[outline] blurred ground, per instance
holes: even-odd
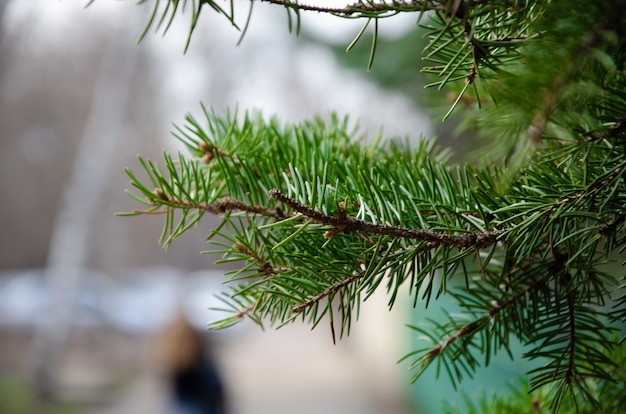
[[[308,414],[352,414],[405,413],[398,387],[393,391],[392,384],[378,384],[377,388],[373,388],[374,372],[367,372],[356,364],[355,360],[343,346],[333,347],[328,336],[324,342],[318,335],[313,335],[306,329],[297,327],[284,333],[267,333],[266,338],[260,338],[252,332],[246,340],[217,349],[218,362],[228,389],[230,413],[245,414],[291,414],[295,413]],[[164,412],[167,402],[166,389],[162,380],[153,369],[144,369],[120,394],[120,398],[113,402],[90,410],[88,414],[114,414],[157,413]],[[250,343],[254,336],[255,344]]]
[[[236,333],[236,338],[214,341],[214,355],[227,389],[229,406],[232,414],[303,414],[332,413],[343,414],[406,413],[401,392],[400,376],[389,382],[359,362],[355,350],[349,340],[333,346],[328,332],[315,333],[302,326],[292,326],[277,332],[252,329]],[[153,348],[151,338],[131,338],[109,333],[104,342],[94,343],[103,339],[103,333],[83,333],[73,338],[71,348],[67,350],[61,379],[63,400],[79,402],[86,407],[84,414],[111,414],[164,413],[168,403],[168,390],[164,380],[151,357]],[[1,332],[0,354],[4,356],[2,363],[3,374],[19,372],[28,368],[18,362],[28,360],[29,336]]]
[[[224,382],[231,414],[316,414],[321,413],[354,414],[403,414],[408,412],[403,394],[408,367],[394,363],[400,357],[397,312],[387,312],[383,298],[372,297],[362,309],[360,319],[349,336],[333,344],[329,328],[322,324],[314,331],[298,323],[276,330],[268,328],[264,331],[251,323],[245,323],[228,330],[208,333],[209,349]],[[158,329],[140,329],[137,321],[158,327],[163,324],[165,312],[172,309],[163,292],[180,292],[185,290],[174,286],[180,283],[166,271],[160,274],[151,269],[152,283],[161,287],[151,294],[136,278],[134,287],[143,290],[143,295],[129,291],[122,295],[135,298],[133,305],[115,299],[114,289],[99,301],[105,307],[117,307],[118,313],[132,313],[134,323],[113,318],[118,325],[102,320],[82,319],[74,325],[60,365],[61,396],[64,401],[75,402],[85,408],[77,411],[86,414],[133,414],[138,413],[165,414],[168,403],[168,389],[156,359]],[[22,325],[0,325],[0,377],[29,374],[32,346],[32,329],[22,320]],[[209,278],[210,273],[194,273],[195,277],[186,276],[187,285],[192,286],[196,299],[206,297],[209,292],[202,288],[199,281]],[[205,302],[194,313],[197,322],[211,317]],[[94,309],[94,302],[81,302],[83,314],[88,308],[95,314],[103,314]],[[6,306],[0,307],[5,316],[0,322],[17,313]],[[38,309],[29,314],[45,316],[45,310]],[[195,300],[188,294],[183,302],[189,304]],[[78,296],[90,296],[87,290]],[[0,285],[0,301],[3,289]]]

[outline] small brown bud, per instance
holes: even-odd
[[[167,198],[165,195],[165,194],[161,188],[156,188],[153,192],[158,199],[163,200],[167,200]]]
[[[204,153],[212,153],[212,146],[211,146],[206,142],[201,142],[199,146],[200,151]]]
[[[346,207],[344,202],[339,202],[338,205],[338,216],[341,218],[345,218],[346,216]]]
[[[208,164],[214,157],[214,156],[213,152],[208,152],[201,158],[201,162],[205,164]]]

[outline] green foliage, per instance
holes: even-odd
[[[553,386],[546,386],[539,390],[531,391],[527,383],[521,384],[510,384],[510,392],[505,395],[501,394],[483,395],[478,404],[474,403],[468,398],[466,398],[468,409],[461,410],[448,406],[444,409],[447,414],[463,413],[468,414],[489,414],[493,413],[524,414],[531,413],[536,414],[549,413],[551,402],[557,397],[558,389]],[[626,398],[623,392],[623,388],[617,385],[626,382],[626,349],[622,347],[614,347],[609,353],[609,358],[615,362],[615,367],[611,370],[612,380],[589,381],[589,390],[593,395],[595,399],[602,402],[599,407],[591,405],[579,406],[568,404],[560,408],[559,413],[568,414],[580,413],[587,414],[609,414],[623,412],[626,408]]]
[[[472,374],[498,352],[512,353],[509,344],[514,337],[530,348],[523,357],[543,364],[529,373],[529,387],[553,413],[592,409],[605,413],[622,403],[624,345],[614,336],[626,323],[626,281],[623,268],[610,262],[626,263],[626,99],[623,1],[494,1],[365,2],[334,9],[268,0],[286,9],[293,23],[302,11],[313,10],[370,21],[404,12],[430,11],[420,20],[429,41],[423,56],[430,64],[424,71],[435,76],[430,85],[456,94],[446,118],[455,111],[489,143],[476,165],[457,165],[431,141],[423,139],[413,146],[394,139],[367,140],[349,120],[335,115],[290,125],[256,114],[228,112],[221,116],[204,108],[202,121],[190,116],[174,133],[188,148],[190,155],[165,155],[163,166],[140,157],[146,180],[127,170],[137,192],[130,195],[147,207],[129,214],[164,214],[162,241],[166,246],[209,213],[221,216],[221,224],[209,234],[210,252],[223,255],[219,262],[241,263],[228,277],[229,291],[222,297],[227,316],[212,327],[225,328],[247,317],[260,324],[283,325],[299,319],[315,326],[325,321],[347,335],[363,301],[376,290],[386,290],[391,308],[401,295],[429,303],[447,294],[464,309],[463,317],[451,313],[445,321],[412,327],[427,344],[406,356],[414,370],[414,381],[433,364],[447,373],[454,383]],[[234,15],[201,0],[193,3],[193,30],[201,7],[205,2],[234,23]],[[171,1],[162,16],[174,16],[179,1]]]

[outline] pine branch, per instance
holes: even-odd
[[[287,217],[280,208],[269,208],[259,205],[251,205],[239,200],[233,199],[229,197],[224,197],[212,203],[197,203],[190,201],[177,200],[170,196],[166,196],[161,188],[154,189],[155,197],[152,201],[157,205],[162,201],[167,203],[166,206],[183,209],[195,209],[204,211],[216,215],[221,215],[228,211],[239,211],[276,219],[283,219]],[[142,213],[145,211],[134,210],[134,212]]]
[[[601,235],[606,236],[616,232],[620,225],[624,223],[626,219],[626,205],[622,207],[624,211],[608,222],[600,226],[598,231]]]
[[[582,138],[582,143],[591,143],[607,139],[609,140],[613,140],[620,137],[623,137],[626,132],[626,116],[616,121],[609,129],[605,129],[598,131],[593,131]]]
[[[321,301],[321,300],[330,296],[338,292],[344,288],[348,285],[358,281],[364,277],[366,273],[365,271],[361,271],[356,273],[349,277],[343,280],[339,281],[325,289],[325,290],[314,296],[302,303],[293,307],[292,310],[293,313],[299,313],[304,311],[305,309],[314,305]]]
[[[544,133],[545,128],[549,118],[556,108],[556,106],[566,89],[566,86],[576,79],[580,71],[581,64],[590,54],[594,52],[604,39],[606,32],[606,28],[612,26],[618,22],[615,13],[611,10],[606,10],[604,15],[599,16],[599,22],[585,34],[577,38],[579,44],[574,44],[570,53],[574,58],[569,61],[566,67],[560,68],[559,75],[555,77],[550,88],[544,92],[542,103],[531,124],[528,128],[528,133],[530,141],[536,145]]]
[[[500,323],[494,321],[500,314],[506,312],[512,307],[519,305],[519,302],[546,282],[552,276],[548,271],[540,276],[536,278],[528,285],[514,294],[510,299],[504,301],[497,299],[495,304],[491,304],[491,298],[485,302],[489,304],[488,311],[477,319],[456,329],[453,333],[447,335],[442,339],[435,346],[430,348],[410,365],[412,369],[416,369],[416,373],[412,377],[412,381],[416,381],[425,371],[435,359],[449,356],[452,359],[469,355],[466,351],[471,345],[472,337],[479,332],[489,330],[488,325]],[[423,334],[428,330],[413,325],[411,328]],[[406,359],[423,351],[418,350],[405,356],[402,360]],[[504,324],[511,320],[515,320],[518,318],[504,318]],[[453,346],[459,341],[464,342],[457,347]],[[451,377],[451,381],[455,384],[455,378]],[[443,324],[438,328],[444,328]],[[430,333],[426,336],[432,337]],[[492,335],[486,334],[488,338]]]
[[[506,230],[499,230],[477,233],[469,233],[457,236],[439,232],[434,232],[409,228],[371,223],[351,217],[330,216],[303,205],[274,189],[269,192],[271,197],[280,201],[299,213],[325,225],[332,225],[336,231],[345,233],[362,232],[428,242],[431,249],[440,245],[451,247],[468,248],[472,247],[481,248],[487,247],[496,243],[502,235],[506,234]]]
[[[217,214],[222,222],[208,237],[223,262],[238,262],[239,268],[228,272],[231,291],[222,298],[229,316],[213,327],[227,327],[245,318],[281,326],[300,318],[314,327],[329,319],[334,341],[336,321],[347,333],[363,299],[383,288],[387,293],[391,307],[407,285],[414,304],[449,294],[471,318],[471,322],[453,315],[429,328],[413,327],[430,341],[430,347],[410,352],[417,378],[435,359],[446,367],[455,386],[464,374],[472,375],[480,364],[473,352],[478,349],[487,366],[493,353],[503,350],[510,354],[509,339],[513,335],[532,348],[522,357],[545,362],[529,373],[531,390],[543,389],[548,396],[531,405],[539,411],[539,402],[551,401],[554,412],[583,402],[605,404],[594,386],[608,383],[618,374],[614,326],[626,320],[625,279],[614,269],[606,270],[609,260],[622,257],[626,240],[626,120],[625,34],[622,2],[511,1],[487,0],[360,2],[342,7],[314,6],[286,0],[260,0],[286,9],[290,25],[299,23],[301,10],[376,21],[370,62],[375,52],[378,19],[404,13],[431,11],[421,19],[429,43],[423,55],[429,66],[424,69],[436,77],[429,86],[449,88],[456,99],[444,119],[463,101],[465,122],[496,144],[476,166],[456,165],[430,143],[421,141],[413,148],[393,142],[362,144],[355,129],[336,117],[285,125],[258,117],[218,116],[202,107],[208,126],[189,116],[175,134],[188,148],[193,158],[165,156],[165,168],[140,158],[147,184],[127,170],[137,194],[130,195],[148,208],[131,214],[165,214],[162,240],[168,243],[199,222],[204,213]],[[158,11],[158,1],[148,26],[167,27],[185,4],[191,5],[192,19],[188,43],[204,4],[234,22],[234,10],[221,9],[211,0],[192,2],[170,0]]]
[[[297,1],[281,0],[260,0],[262,1],[296,10],[311,11],[322,13],[327,13],[352,17],[356,14],[364,16],[371,16],[372,13],[391,12],[413,12],[436,11],[444,11],[450,16],[462,19],[468,10],[466,9],[486,4],[491,0],[457,0],[452,2],[446,1],[409,0],[405,1],[395,1],[389,2],[368,0],[368,1],[360,0],[350,5],[342,7],[328,7],[304,4]]]
[[[576,320],[574,298],[572,293],[566,293],[567,312],[569,321],[568,329],[569,331],[569,344],[567,365],[567,369],[564,378],[564,382],[569,386],[571,386],[575,376],[577,355],[576,352],[577,337]]]
[[[421,0],[395,1],[389,3],[372,1],[360,1],[344,7],[329,7],[303,4],[297,1],[281,0],[262,0],[260,1],[281,6],[298,11],[311,11],[351,17],[382,17],[381,15],[385,13],[390,13],[395,14],[399,12],[423,12],[429,10],[450,10],[447,1],[425,1]],[[473,0],[471,4],[479,4],[485,2],[480,0]],[[452,16],[456,13],[451,12]]]

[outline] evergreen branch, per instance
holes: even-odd
[[[467,8],[478,6],[486,3],[490,0],[464,0],[451,2],[447,1],[423,0],[395,0],[389,3],[382,1],[366,1],[360,0],[355,3],[341,7],[331,7],[300,3],[296,0],[259,0],[295,11],[308,11],[350,17],[364,17],[380,17],[381,13],[417,12],[434,11],[445,11],[449,16],[463,18]],[[168,30],[175,16],[181,2],[184,10],[188,0],[165,0],[166,6],[157,22],[157,15],[159,11],[160,0],[156,0],[152,14],[140,38],[143,39],[151,27],[155,24],[157,29],[165,24],[164,33]],[[192,25],[189,35],[191,35],[197,22],[202,7],[205,3],[219,13],[224,15],[234,26],[238,28],[234,22],[234,12],[232,8],[228,11],[224,10],[212,0],[200,0],[193,3],[193,14]],[[149,0],[139,0],[139,4],[145,3]]]
[[[507,72],[512,62],[520,59],[523,46],[539,36],[538,32],[533,32],[529,23],[540,18],[545,2],[522,3],[514,2],[511,6],[516,9],[514,14],[506,7],[501,7],[495,2],[474,3],[465,1],[454,1],[446,12],[437,11],[423,27],[427,32],[426,36],[431,39],[425,50],[423,60],[434,63],[421,71],[434,74],[439,78],[425,87],[435,86],[439,89],[449,84],[453,85],[450,93],[455,99],[442,120],[446,120],[453,112],[460,102],[476,102],[479,109],[484,99],[480,96],[483,89],[476,84],[478,78],[485,80]],[[473,97],[466,96],[471,90]],[[489,87],[489,83],[484,83],[485,88]],[[523,14],[523,19],[517,14]]]
[[[549,273],[556,278],[554,286],[556,292],[561,292],[562,296],[556,295],[554,303],[546,303],[540,312],[543,314],[536,324],[535,330],[530,337],[531,343],[539,343],[537,347],[527,353],[526,357],[531,359],[542,357],[548,360],[546,364],[529,372],[532,376],[531,381],[531,391],[552,383],[557,383],[555,396],[551,402],[551,407],[556,414],[568,395],[576,406],[577,395],[574,391],[575,387],[592,404],[597,406],[598,402],[587,388],[586,382],[588,378],[611,379],[611,374],[605,367],[612,367],[614,363],[597,349],[602,347],[606,353],[614,346],[614,341],[605,337],[604,332],[610,332],[612,328],[601,323],[593,309],[584,307],[577,303],[580,290],[573,284],[574,280],[566,265],[569,260],[565,253],[558,251],[551,240],[550,247],[554,260]]]
[[[541,106],[528,129],[529,139],[536,145],[542,136],[551,113],[556,109],[556,105],[565,91],[567,85],[574,80],[576,76],[580,71],[580,64],[587,56],[591,54],[602,41],[605,36],[604,26],[610,21],[615,19],[614,13],[607,11],[612,17],[609,19],[601,19],[600,23],[592,29],[590,33],[584,36],[579,38],[580,42],[572,52],[572,54],[575,58],[569,62],[568,66],[561,69],[559,75],[555,77],[550,89],[544,94]],[[619,129],[615,132],[621,131]]]
[[[212,308],[212,310],[226,312],[230,313],[232,316],[219,320],[210,324],[208,328],[214,330],[227,328],[242,322],[247,317],[253,321],[260,324],[260,320],[254,315],[255,308],[257,307],[257,301],[249,301],[245,303],[239,298],[231,296],[227,299],[225,298],[226,294],[223,293],[216,298],[229,307],[227,308],[217,308],[219,307]]]
[[[205,212],[220,215],[221,224],[210,234],[224,237],[210,242],[224,255],[218,263],[243,262],[240,268],[226,272],[234,286],[227,302],[231,316],[214,326],[227,327],[246,317],[260,324],[265,319],[283,326],[299,317],[315,326],[328,317],[334,339],[335,320],[347,331],[362,299],[380,288],[388,291],[390,307],[407,284],[416,304],[448,292],[471,317],[470,322],[448,312],[448,320],[429,329],[414,328],[430,339],[428,348],[415,351],[415,379],[435,361],[442,362],[454,382],[467,372],[471,377],[479,363],[471,351],[479,348],[488,366],[491,355],[502,348],[512,356],[511,335],[532,347],[523,357],[548,362],[529,372],[532,389],[552,389],[552,408],[566,407],[581,396],[586,403],[602,402],[611,389],[607,384],[597,392],[594,380],[608,384],[616,373],[615,341],[609,337],[614,325],[626,321],[626,297],[623,276],[618,282],[604,266],[611,255],[624,253],[626,212],[625,159],[626,106],[625,45],[623,2],[464,0],[405,0],[393,1],[363,0],[340,8],[299,4],[297,0],[258,0],[286,8],[291,28],[294,17],[299,28],[301,10],[372,21],[406,12],[433,11],[423,17],[429,43],[425,51],[426,71],[439,77],[429,86],[452,87],[456,100],[444,118],[464,99],[484,105],[484,122],[466,121],[499,144],[489,161],[508,168],[454,166],[430,144],[419,143],[416,150],[393,143],[363,147],[345,120],[321,120],[283,127],[274,119],[219,117],[205,110],[208,129],[188,116],[186,126],[175,131],[197,160],[173,159],[166,154],[165,175],[154,162],[140,160],[152,184],[144,185],[129,171],[132,183],[141,193],[130,196],[149,207],[142,214],[165,213],[164,234],[170,241],[197,223]],[[233,8],[223,11],[214,0],[168,0],[164,11],[155,7],[148,26],[167,27],[186,4],[191,6],[191,37],[203,6],[210,6],[234,24]],[[446,284],[461,273],[465,276],[465,288],[447,289]],[[369,63],[376,49],[376,26]]]
[[[276,189],[272,189],[269,193],[270,197],[274,198],[288,206],[297,212],[322,224],[333,226],[337,231],[345,233],[364,232],[381,235],[386,235],[406,239],[411,239],[433,243],[429,245],[435,247],[441,245],[452,247],[466,248],[470,247],[483,248],[497,243],[500,236],[506,233],[506,230],[496,230],[477,233],[468,233],[461,235],[451,235],[446,233],[429,231],[396,226],[377,224],[346,216],[345,217],[328,215],[307,206],[303,205]]]
[[[367,2],[362,1],[343,7],[329,7],[303,4],[296,1],[282,0],[260,0],[260,1],[285,7],[290,9],[326,13],[349,17],[360,16],[372,17],[372,15],[377,15],[374,17],[383,17],[379,14],[391,12],[395,13],[400,12],[422,12],[428,10],[447,10],[446,2],[416,0],[402,1],[394,1],[390,3],[369,1]],[[473,1],[473,3],[481,3],[484,1]]]
[[[566,373],[564,377],[564,382],[569,385],[571,385],[575,375],[576,359],[576,342],[577,344],[575,305],[572,291],[565,294],[566,296],[567,310],[569,322],[568,326],[569,334],[569,345],[567,367]]]
[[[600,131],[595,131],[588,134],[583,137],[582,142],[585,143],[591,143],[607,139],[611,140],[623,135],[626,131],[626,117],[623,117],[608,129]]]
[[[266,277],[270,276],[279,272],[286,272],[292,269],[288,267],[284,266],[276,267],[254,252],[249,248],[243,244],[239,243],[235,243],[233,247],[239,252],[254,259],[260,266],[262,275]]]
[[[626,206],[623,206],[624,211],[608,222],[600,226],[598,231],[601,235],[606,236],[617,231],[618,227],[626,220]]]
[[[446,350],[453,349],[451,345],[460,340],[465,340],[464,345],[470,345],[469,338],[471,338],[479,331],[484,328],[500,314],[516,304],[526,296],[548,280],[551,276],[550,272],[545,272],[544,274],[522,289],[509,299],[503,302],[497,301],[495,305],[484,315],[458,329],[430,349],[423,355],[411,364],[412,368],[418,367],[416,373],[412,376],[412,381],[415,381],[437,357],[441,356]],[[456,354],[462,353],[462,351],[457,350],[452,352]],[[404,359],[416,353],[412,353],[405,356]],[[421,331],[418,327],[412,327],[415,329]]]
[[[560,99],[569,83],[573,81],[580,70],[580,62],[590,55],[603,39],[605,35],[605,33],[601,26],[606,22],[602,22],[588,34],[579,38],[580,43],[577,46],[571,53],[575,58],[569,62],[568,66],[561,69],[559,75],[555,77],[550,89],[544,94],[541,106],[531,123],[528,129],[528,134],[532,143],[536,145],[542,137],[549,118],[556,108],[556,104]],[[607,13],[614,14],[611,10]]]
[[[256,305],[256,303],[251,303],[246,307],[237,312],[235,316],[239,319],[242,319],[251,312],[253,311]]]
[[[551,208],[557,208],[562,205],[575,202],[587,197],[592,197],[600,190],[608,186],[622,175],[626,168],[626,162],[623,162],[619,165],[614,167],[604,178],[600,175],[601,180],[596,181],[583,190],[570,196],[564,197],[558,200]]]
[[[364,275],[365,277],[366,271],[360,271],[343,280],[339,281],[325,289],[325,290],[314,296],[302,303],[291,308],[293,313],[300,313],[309,307],[317,303],[323,299],[339,291],[350,284],[362,279]]]
[[[280,208],[270,208],[259,205],[251,205],[239,200],[228,197],[224,197],[212,203],[208,203],[202,202],[198,203],[191,201],[177,200],[170,196],[166,196],[161,188],[156,188],[154,192],[157,200],[166,201],[168,206],[183,209],[195,209],[205,211],[215,215],[223,214],[228,211],[240,211],[257,215],[278,219],[283,219],[287,217]]]
[[[555,109],[556,104],[565,89],[566,83],[563,76],[560,76],[555,79],[551,88],[547,91],[544,94],[540,108],[536,114],[528,127],[528,134],[530,142],[534,145],[537,145],[540,141],[543,135],[550,116]],[[569,76],[573,75],[573,69],[574,65],[571,66]]]

